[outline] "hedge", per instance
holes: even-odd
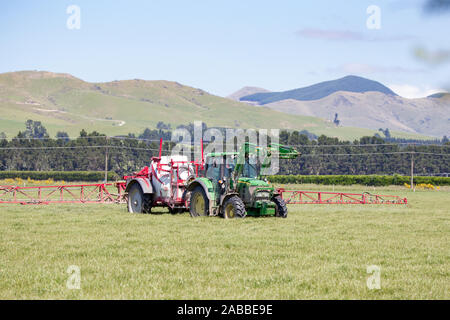
[[[371,186],[378,186],[399,185],[410,184],[410,177],[397,175],[390,176],[384,175],[276,175],[268,177],[268,180],[273,183],[288,184],[286,183],[297,184],[311,184],[334,185],[350,185],[357,184]],[[450,185],[450,177],[432,177],[418,176],[414,178],[414,184],[431,184],[439,186]]]
[[[288,184],[286,183],[297,184],[311,184],[334,185],[350,185],[357,184],[371,186],[403,185],[410,182],[410,177],[397,175],[390,176],[384,175],[277,175],[273,176],[269,176],[268,180],[273,183]],[[24,179],[43,180],[52,179],[54,180],[95,182],[104,180],[104,172],[100,171],[0,171],[0,179],[12,179],[19,178]],[[414,178],[414,184],[430,184],[440,186],[446,186],[450,185],[450,177],[430,177],[418,176]],[[113,181],[121,178],[114,172],[108,172],[108,180]]]
[[[98,171],[0,171],[0,179],[12,179],[19,178],[23,179],[44,180],[52,179],[56,181],[76,181],[91,182],[104,181],[104,172]],[[120,178],[115,172],[108,172],[108,180],[112,181],[116,180]]]

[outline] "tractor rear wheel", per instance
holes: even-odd
[[[128,212],[135,213],[151,213],[152,201],[151,194],[144,194],[140,185],[136,183],[132,185],[128,193]]]
[[[272,200],[275,204],[276,205],[275,210],[275,215],[276,217],[287,218],[288,211],[287,208],[285,201],[278,195],[279,196],[275,196]]]
[[[222,212],[223,218],[227,219],[240,218],[244,218],[246,217],[246,213],[245,206],[241,198],[240,198],[236,195],[232,196],[225,201],[222,208]]]
[[[193,217],[204,216],[208,216],[209,214],[209,201],[206,195],[204,190],[201,186],[197,186],[192,192],[190,196],[190,205],[189,207],[191,216]]]

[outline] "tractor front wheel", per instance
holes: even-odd
[[[275,215],[276,217],[287,218],[288,211],[287,208],[285,201],[278,195],[279,196],[275,196],[272,200],[275,204],[276,205],[275,210]]]
[[[204,216],[208,216],[209,212],[209,201],[206,195],[204,190],[201,186],[197,186],[192,192],[190,196],[190,205],[189,207],[191,216],[193,217]]]
[[[223,205],[222,212],[223,218],[227,219],[238,218],[244,218],[246,217],[246,213],[245,206],[242,200],[242,199],[237,196],[232,196],[226,200]]]

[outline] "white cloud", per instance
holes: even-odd
[[[446,90],[444,89],[433,88],[428,86],[421,87],[405,84],[389,84],[391,85],[386,85],[397,94],[403,97],[412,99],[413,98],[421,98],[426,97],[433,94],[441,92],[446,92]]]

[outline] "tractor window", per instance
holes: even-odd
[[[255,163],[251,163],[246,159],[243,170],[243,177],[254,178],[254,179],[258,178],[259,174],[258,165]]]
[[[206,176],[208,179],[215,180],[219,180],[220,178],[220,165],[219,161],[216,161],[219,159],[211,158],[207,160],[207,167]]]
[[[235,166],[235,159],[233,159],[229,157],[227,157],[225,161],[224,176],[228,178],[230,178],[234,170]]]

